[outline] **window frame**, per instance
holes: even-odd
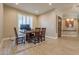
[[[18,14],[18,28],[20,32],[20,25],[21,25],[19,21],[20,20],[21,20],[23,25],[24,23],[23,22],[24,20],[23,20],[25,16],[25,25],[26,24],[29,24],[32,29],[33,27],[33,16],[29,15],[26,15]],[[21,19],[19,18],[22,17]],[[28,22],[29,23],[27,23],[27,22]]]

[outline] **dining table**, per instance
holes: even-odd
[[[25,33],[26,37],[26,41],[30,43],[32,39],[31,38],[32,35],[35,35],[35,32],[39,32],[34,29],[32,30],[26,31]],[[43,30],[40,30],[40,35],[42,31]]]
[[[20,32],[25,34],[26,40],[29,44],[30,43],[32,39],[31,36],[31,35],[35,35],[36,30],[34,29],[30,30],[29,30],[22,32],[21,30]],[[43,30],[40,30],[40,34],[41,32]]]

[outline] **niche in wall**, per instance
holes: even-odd
[[[64,23],[63,24],[64,28],[62,29],[67,30],[76,30],[76,26],[75,28],[76,24],[76,20],[73,18],[66,18],[65,20],[64,18]]]

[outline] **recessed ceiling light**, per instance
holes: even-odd
[[[16,3],[17,6],[19,3]]]
[[[49,5],[52,5],[52,3],[49,3]]]

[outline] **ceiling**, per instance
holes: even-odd
[[[7,5],[11,7],[19,9],[33,14],[38,15],[48,12],[52,10],[57,9],[61,11],[66,10],[72,8],[74,4],[72,3],[52,3],[52,5],[49,5],[49,3],[20,3],[16,5],[16,3],[5,3],[5,5]]]

